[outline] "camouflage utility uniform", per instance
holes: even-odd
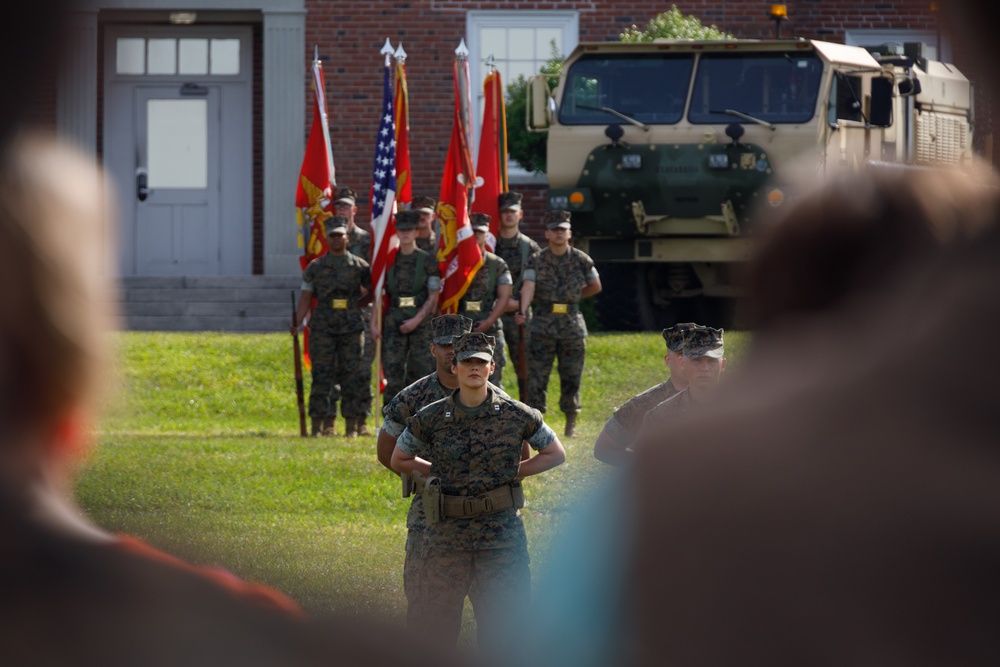
[[[381,428],[390,435],[398,439],[405,429],[407,421],[422,408],[451,395],[452,391],[441,384],[436,371],[399,391],[383,409],[384,421]],[[411,603],[408,607],[408,624],[412,625],[416,621],[409,616],[411,611],[416,608],[415,600],[418,594],[416,587],[424,542],[424,533],[427,522],[423,509],[422,496],[417,492],[413,497],[407,516],[406,525],[407,529],[406,552],[404,563],[404,592]],[[491,387],[503,398],[511,398],[501,389],[495,385]],[[476,600],[474,592],[470,590],[469,597],[475,608]]]
[[[371,263],[371,233],[356,225],[347,233],[347,251]],[[364,380],[367,385],[371,386],[371,374],[374,361],[375,348],[369,328],[365,325],[364,332],[363,361],[367,370]],[[369,322],[373,306],[370,300],[367,304],[362,306],[361,310],[365,323]],[[372,396],[370,390],[364,412],[366,416],[371,410]]]
[[[310,320],[309,353],[312,365],[312,383],[309,401],[309,415],[314,418],[335,417],[337,404],[342,395],[341,412],[345,419],[365,418],[372,402],[370,384],[370,366],[364,366],[363,353],[365,322],[359,303],[361,286],[370,291],[370,268],[365,260],[348,252],[340,256],[328,253],[310,263],[304,271],[302,289],[311,291],[316,300]]]
[[[480,648],[498,647],[511,639],[506,633],[514,617],[525,610],[530,592],[530,576],[526,532],[516,505],[490,513],[445,515],[439,522],[429,522],[424,532],[424,543],[417,574],[415,604],[411,614],[417,633],[454,645],[460,633],[464,600],[474,583],[478,589],[475,610]],[[520,496],[520,484],[517,480],[523,440],[537,450],[544,449],[556,439],[538,411],[504,396],[490,385],[486,401],[475,407],[464,407],[458,399],[459,391],[426,407],[411,419],[396,445],[404,453],[431,461],[431,475],[440,479],[445,502],[469,507],[469,512],[484,511],[483,501],[475,497],[490,492]]]
[[[493,253],[484,251],[483,264],[477,272],[459,303],[458,312],[477,323],[488,318],[497,298],[497,285],[512,285],[511,273],[505,261]],[[503,368],[506,363],[503,325],[500,318],[489,329],[483,332],[494,337],[496,341],[493,358],[496,365],[495,370],[489,379],[495,385],[501,385]]]
[[[511,299],[520,301],[520,292],[523,279],[523,272],[530,257],[540,250],[540,246],[533,240],[519,231],[516,237],[508,238],[498,237],[496,247],[496,254],[506,262],[512,277],[512,286]],[[516,366],[518,362],[517,358],[520,341],[520,330],[514,318],[514,312],[504,313],[501,319],[506,345],[508,346],[511,362]],[[524,346],[528,346],[526,325]],[[530,312],[526,314],[530,321]],[[525,347],[525,354],[529,348]]]
[[[425,251],[416,248],[408,255],[397,253],[393,265],[386,271],[385,288],[388,304],[383,323],[382,366],[387,382],[384,392],[385,401],[390,401],[395,394],[408,385],[430,373],[434,368],[434,361],[428,351],[432,340],[431,318],[426,318],[418,327],[408,334],[401,333],[400,326],[404,321],[415,316],[429,296],[429,292],[438,290],[440,282],[438,262]]]
[[[655,407],[679,393],[669,379],[633,397],[617,409],[604,425],[603,432],[618,444],[621,449],[625,449],[632,444],[642,428],[646,414]]]
[[[560,380],[560,409],[567,414],[575,414],[581,411],[580,385],[585,361],[587,329],[579,304],[583,288],[598,276],[594,263],[588,255],[570,246],[563,255],[556,255],[546,247],[529,258],[524,274],[524,280],[536,283],[532,305],[532,317],[527,326],[532,339],[528,352],[527,404],[546,412],[547,388],[553,362],[558,356],[558,372]]]

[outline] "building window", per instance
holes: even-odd
[[[478,151],[479,135],[483,109],[483,82],[488,73],[491,59],[499,73],[505,88],[521,74],[526,78],[538,73],[543,65],[553,57],[553,44],[559,56],[567,56],[577,46],[579,31],[579,17],[577,11],[470,11],[467,15],[467,44],[469,51],[471,86],[475,93],[473,97],[473,135],[474,150]],[[508,164],[509,178],[523,178],[530,175],[512,160]],[[507,118],[507,124],[523,123],[524,119]]]
[[[240,39],[160,38],[140,38],[131,37],[116,39],[116,75],[200,75],[231,76],[240,74]]]

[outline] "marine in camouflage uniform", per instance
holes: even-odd
[[[348,218],[347,247],[348,251],[371,264],[371,234],[357,225],[355,221],[357,210],[357,195],[351,188],[343,187],[336,192],[334,206],[337,213]],[[374,360],[374,344],[368,327],[366,325],[364,332],[363,361],[367,370],[366,383],[371,386],[371,372]],[[370,391],[364,414],[357,425],[359,435],[370,435],[364,419],[371,411],[372,396]],[[370,320],[372,308],[371,298],[367,298],[362,306],[362,314],[366,323]]]
[[[451,394],[458,386],[458,380],[452,371],[454,338],[471,331],[473,320],[457,314],[448,314],[432,319],[433,337],[431,353],[437,362],[437,368],[434,372],[401,390],[383,409],[384,421],[379,431],[377,444],[379,461],[391,470],[391,457],[396,441],[405,429],[407,420],[422,408]],[[422,550],[426,518],[423,511],[422,496],[418,493],[413,495],[406,522],[407,529],[406,552],[404,563],[404,591],[408,600],[415,600],[416,594],[417,570]],[[475,607],[477,597],[474,590],[469,593],[470,600]],[[502,397],[509,398],[501,388],[493,386]],[[527,458],[527,453],[522,449],[522,458]]]
[[[416,241],[417,247],[436,257],[438,246],[438,239],[436,227],[436,201],[430,197],[422,196],[413,198],[410,209],[417,211],[421,214],[418,223],[418,233]]]
[[[587,328],[579,304],[582,298],[593,296],[601,291],[600,279],[592,258],[570,245],[571,231],[569,211],[548,211],[545,217],[547,246],[530,257],[524,272],[521,305],[516,317],[518,324],[525,321],[524,310],[532,306],[532,317],[528,326],[531,338],[528,354],[527,403],[543,412],[546,408],[547,387],[553,362],[557,357],[560,382],[560,408],[566,415],[565,435],[574,437],[577,414],[582,410],[580,389],[585,360]]]
[[[494,656],[515,635],[530,594],[530,576],[526,534],[518,509],[524,503],[520,479],[550,469],[566,460],[561,443],[536,410],[502,395],[486,381],[493,367],[493,338],[477,332],[459,337],[455,344],[455,362],[460,386],[451,395],[428,406],[412,417],[398,440],[392,458],[393,468],[403,471],[417,470],[440,481],[439,521],[429,518],[416,577],[416,595],[410,602],[410,630],[441,644],[454,645],[460,634],[464,601],[473,585],[477,590],[475,610],[479,648]],[[523,440],[538,452],[522,463],[520,455]]]
[[[309,353],[312,364],[312,380],[308,410],[311,420],[311,433],[316,436],[321,430],[327,435],[334,435],[334,423],[338,400],[346,424],[345,435],[356,435],[358,421],[363,420],[371,401],[370,368],[366,369],[362,355],[365,324],[359,302],[370,290],[370,270],[368,262],[346,251],[347,217],[337,215],[325,220],[325,227],[329,252],[311,262],[304,271],[296,321],[304,322],[315,296],[316,302],[309,320]]]
[[[701,411],[715,400],[725,366],[723,330],[709,327],[698,326],[686,333],[682,360],[688,380],[688,385],[685,389],[647,411],[635,443],[639,446],[643,439],[652,436],[662,440],[664,429],[689,414]]]
[[[522,194],[517,192],[505,192],[498,195],[498,205],[500,217],[495,253],[506,262],[511,273],[512,281],[511,295],[501,319],[502,327],[511,362],[517,367],[522,327],[518,326],[515,320],[515,313],[520,305],[520,296],[524,270],[529,257],[541,248],[535,241],[519,231],[519,224],[523,216],[522,203]],[[523,345],[528,346],[528,333],[525,327]],[[526,313],[528,321],[531,316],[530,311]],[[526,394],[521,396],[521,400],[526,400]]]
[[[502,372],[506,362],[504,338],[504,332],[500,318],[510,297],[512,281],[511,275],[505,261],[486,249],[486,240],[489,234],[490,216],[482,213],[471,213],[471,226],[483,256],[483,265],[478,269],[465,293],[459,301],[458,311],[474,321],[473,331],[492,335],[496,341],[494,352],[495,369],[489,380],[499,387],[502,383]]]
[[[645,413],[652,408],[683,390],[687,385],[687,379],[681,367],[681,360],[687,335],[690,331],[698,326],[694,323],[679,323],[663,330],[661,334],[666,343],[667,351],[663,359],[670,372],[669,379],[631,398],[618,408],[606,422],[595,443],[594,454],[597,459],[613,465],[623,465],[631,460],[630,447],[641,429]]]
[[[387,383],[383,395],[386,404],[404,387],[433,371],[433,359],[427,353],[432,340],[431,314],[436,313],[440,288],[439,265],[435,258],[415,245],[417,221],[420,214],[416,211],[400,211],[396,217],[396,231],[400,241],[399,249],[391,266],[387,268],[384,286],[387,307],[380,332],[373,316],[372,333],[374,338],[382,338],[381,363]]]

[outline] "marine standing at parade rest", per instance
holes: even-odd
[[[685,370],[682,366],[683,351],[688,332],[699,326],[694,323],[679,323],[663,330],[661,334],[666,343],[667,351],[663,359],[670,373],[667,380],[631,398],[618,408],[606,422],[595,443],[594,456],[603,462],[614,465],[623,465],[632,459],[630,447],[641,429],[644,417],[647,411],[678,393],[687,387],[688,383]]]
[[[435,228],[436,212],[436,202],[433,198],[422,196],[413,198],[411,205],[411,210],[420,211],[420,217],[418,221],[416,246],[436,257],[438,240]]]
[[[430,352],[436,363],[435,371],[400,391],[383,409],[384,421],[378,432],[377,455],[380,463],[391,471],[391,458],[398,437],[405,429],[407,420],[424,407],[451,394],[459,385],[457,376],[454,371],[454,339],[472,330],[472,320],[457,314],[447,314],[432,319],[433,337]],[[405,593],[408,601],[415,601],[416,569],[423,551],[424,533],[427,523],[423,508],[421,486],[416,486],[406,520],[407,532],[403,577]],[[530,449],[525,442],[522,451],[522,459],[530,457]],[[469,595],[474,607],[477,599],[473,591]],[[495,387],[500,396],[507,397],[501,388]]]
[[[664,426],[677,419],[694,412],[699,412],[715,401],[718,394],[722,375],[726,366],[724,351],[723,329],[699,326],[687,333],[680,365],[688,380],[688,386],[680,392],[650,409],[645,415],[638,439],[650,436],[663,440]]]
[[[357,210],[357,195],[350,187],[341,187],[335,194],[334,207],[336,214],[345,216],[348,220],[347,245],[348,251],[371,264],[371,233],[357,225],[355,221]],[[371,371],[374,359],[374,345],[368,327],[364,327],[364,340],[363,357],[366,370],[365,383],[371,386]],[[365,422],[367,415],[371,412],[372,394],[369,390],[367,403],[363,415],[358,423],[358,435],[371,435]],[[362,314],[366,322],[370,320],[373,306],[370,297],[362,301]]]
[[[496,341],[494,352],[495,372],[488,378],[493,385],[501,386],[503,368],[506,363],[503,326],[501,320],[501,315],[510,297],[512,282],[511,274],[505,261],[486,249],[486,241],[489,235],[490,216],[482,213],[470,213],[471,227],[483,257],[483,264],[477,271],[465,293],[459,301],[458,311],[474,321],[473,332],[486,333],[493,336]]]
[[[516,366],[519,347],[521,343],[521,329],[515,321],[515,314],[520,306],[520,296],[524,269],[530,256],[540,250],[540,246],[532,239],[519,231],[519,225],[523,215],[522,204],[522,194],[517,192],[503,192],[498,197],[499,217],[498,235],[495,253],[506,262],[511,273],[513,282],[510,296],[501,319],[506,343],[512,363]],[[532,315],[526,310],[527,319]],[[528,344],[526,339],[523,344]]]
[[[525,312],[534,304],[528,329],[531,337],[528,353],[527,403],[543,412],[546,408],[547,387],[553,362],[558,356],[558,371],[560,379],[560,408],[566,415],[565,436],[576,436],[576,418],[582,408],[580,389],[585,360],[587,328],[579,306],[581,299],[595,295],[603,289],[593,261],[588,255],[570,245],[571,228],[569,211],[555,210],[547,213],[545,218],[547,246],[530,257],[524,272],[519,311],[514,316],[518,325],[526,321]]]
[[[526,533],[518,509],[524,504],[521,479],[549,470],[565,461],[564,447],[538,411],[500,394],[487,380],[493,369],[493,337],[480,333],[469,333],[456,339],[454,368],[460,386],[451,395],[418,411],[397,441],[391,460],[394,469],[404,475],[416,470],[429,478],[425,489],[436,489],[440,493],[425,495],[424,509],[428,519],[422,554],[416,574],[416,595],[410,602],[409,629],[442,645],[454,646],[460,634],[464,601],[472,588],[476,589],[475,611],[479,649],[495,657],[516,633],[522,621],[517,620],[527,605],[530,593],[530,575]],[[538,452],[528,460],[521,461],[522,442],[526,441]]]
[[[363,358],[365,320],[359,303],[370,291],[370,268],[365,260],[347,251],[347,217],[336,215],[324,221],[329,252],[309,263],[304,272],[297,312],[297,323],[303,323],[309,315],[309,353],[312,364],[312,380],[308,410],[311,420],[311,435],[335,435],[335,419],[338,400],[345,422],[345,436],[357,436],[359,423],[363,423],[372,400],[370,384],[370,366],[366,367]],[[310,312],[314,296],[317,303]]]
[[[380,332],[373,312],[371,322],[371,332],[374,339],[382,338],[382,365],[387,383],[383,394],[386,405],[404,387],[429,374],[433,369],[433,359],[426,354],[432,340],[431,314],[436,314],[441,285],[438,262],[435,257],[416,247],[417,222],[420,214],[417,210],[399,211],[396,216],[396,230],[400,245],[393,261],[386,271],[384,286],[387,307]]]

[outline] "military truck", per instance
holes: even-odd
[[[597,304],[599,321],[609,329],[657,329],[683,319],[731,326],[734,300],[741,295],[739,267],[753,255],[755,232],[766,226],[768,215],[795,198],[790,176],[807,174],[814,183],[835,169],[857,169],[871,162],[958,165],[972,158],[973,86],[954,66],[924,58],[922,44],[871,49],[806,39],[712,41],[660,40],[648,43],[581,43],[567,58],[554,90],[543,75],[529,81],[528,129],[547,132],[548,208],[571,210],[575,243],[599,264],[605,289]]]

